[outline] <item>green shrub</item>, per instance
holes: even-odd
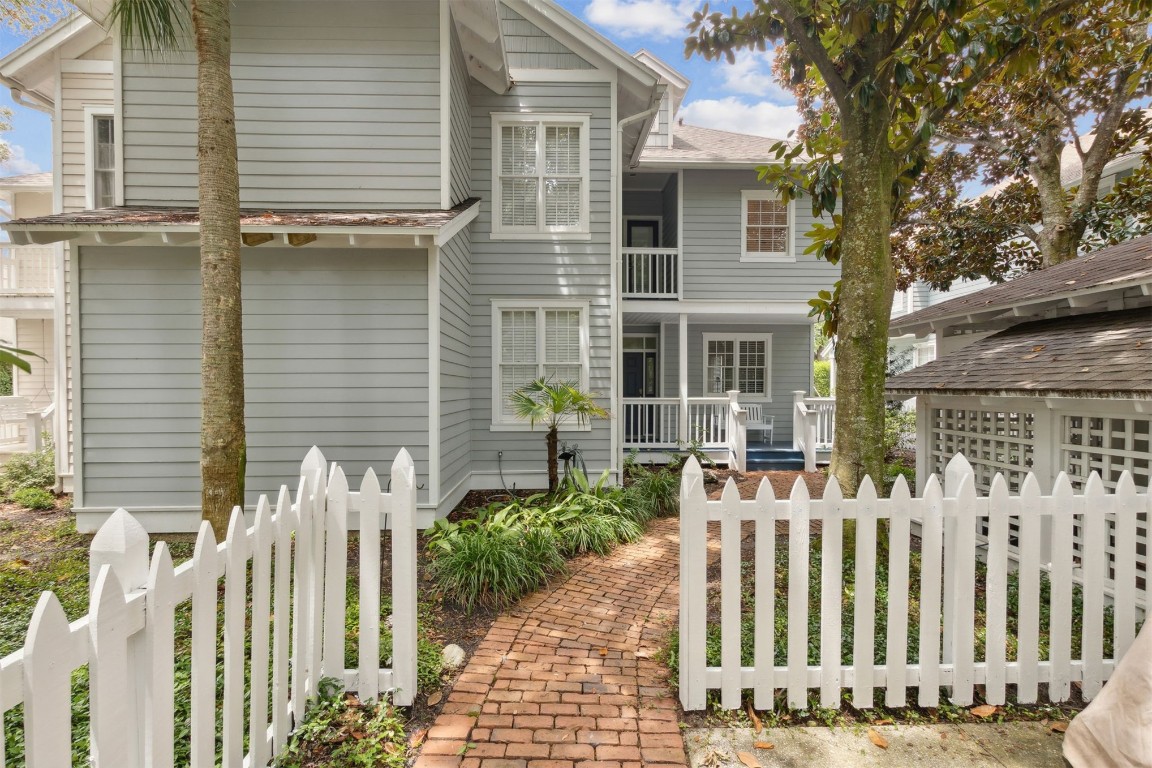
[[[914,444],[916,429],[916,416],[915,412],[896,407],[886,409],[884,427],[884,448],[886,457],[890,457],[895,450],[909,448]]]
[[[15,492],[23,488],[33,488],[46,489],[55,485],[56,477],[54,450],[51,440],[46,440],[43,448],[39,451],[14,455],[4,466],[0,474],[0,489],[6,497],[11,498]]]
[[[817,397],[827,397],[831,396],[831,362],[826,360],[818,360],[813,363],[813,387]]]
[[[12,500],[16,503],[26,508],[36,510],[47,510],[54,509],[56,500],[54,495],[47,491],[41,488],[25,487],[27,488],[21,488],[12,494]]]
[[[310,704],[303,720],[292,733],[284,750],[272,763],[278,768],[300,768],[321,764],[369,768],[403,768],[407,760],[407,741],[402,721],[393,707],[385,704],[361,703],[354,697],[342,696],[340,683],[329,677],[320,682],[320,698]]]
[[[629,468],[630,482],[625,491],[621,507],[640,523],[646,522],[652,518],[676,515],[679,509],[680,475],[666,468],[650,469],[633,462]]]

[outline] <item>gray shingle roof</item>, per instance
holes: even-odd
[[[934,305],[908,315],[893,319],[890,329],[893,335],[899,335],[934,322],[981,313],[1008,312],[1028,304],[1067,295],[1152,283],[1152,234],[1094,252],[1065,263],[1026,274],[1016,279]]]
[[[645,147],[641,156],[641,163],[710,163],[740,165],[762,164],[776,161],[773,149],[780,139],[737,133],[676,123],[673,127],[673,147]]]
[[[953,394],[976,395],[998,394],[1152,398],[1152,308],[1144,308],[1023,323],[988,337],[924,365],[893,377],[885,386],[890,394]]]
[[[52,172],[42,172],[36,173],[4,177],[0,177],[0,189],[11,190],[36,189],[40,188],[47,189],[51,189],[52,185]]]

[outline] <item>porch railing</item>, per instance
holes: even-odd
[[[678,398],[624,398],[623,405],[626,448],[675,448],[691,441],[699,442],[701,448],[708,450],[726,449],[729,445],[729,419],[730,401],[727,396],[717,397],[690,397],[685,404]],[[680,430],[682,412],[687,429]]]
[[[817,453],[831,450],[835,428],[836,398],[808,397],[806,391],[794,391],[793,438],[793,448],[804,453],[805,471],[815,471]]]
[[[679,248],[623,248],[621,252],[621,267],[622,295],[626,298],[655,299],[673,299],[680,296]]]
[[[0,249],[0,293],[12,295],[39,294],[51,294],[54,289],[54,250],[52,246],[14,246],[10,244],[4,244]]]

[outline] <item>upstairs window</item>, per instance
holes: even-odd
[[[104,208],[116,205],[116,136],[114,117],[110,108],[100,107],[89,107],[85,110],[87,119],[86,132],[87,199],[88,208]]]
[[[585,391],[588,386],[588,310],[586,302],[541,301],[495,301],[493,310],[494,368],[494,384],[493,423],[498,424],[521,424],[514,415],[509,397],[519,388],[538,378],[574,383]]]
[[[495,114],[493,118],[494,153],[493,208],[493,234],[499,237],[531,239],[536,236],[580,237],[589,234],[589,186],[588,117],[576,115],[521,115]]]
[[[704,382],[705,394],[711,396],[723,395],[730,390],[739,390],[742,399],[757,400],[771,400],[771,334],[704,334]]]
[[[741,260],[753,262],[794,261],[792,246],[793,229],[792,210],[793,206],[782,201],[778,193],[770,190],[743,190],[742,195],[742,247]]]

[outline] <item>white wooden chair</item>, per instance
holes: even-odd
[[[21,396],[1,396],[0,401],[0,443],[6,444],[19,443],[25,439],[23,433],[28,413],[31,407],[29,399]]]
[[[772,443],[774,435],[774,415],[765,416],[763,412],[763,406],[760,404],[743,404],[748,414],[746,425],[746,430],[750,438],[752,432],[757,431],[766,434],[766,442]]]

